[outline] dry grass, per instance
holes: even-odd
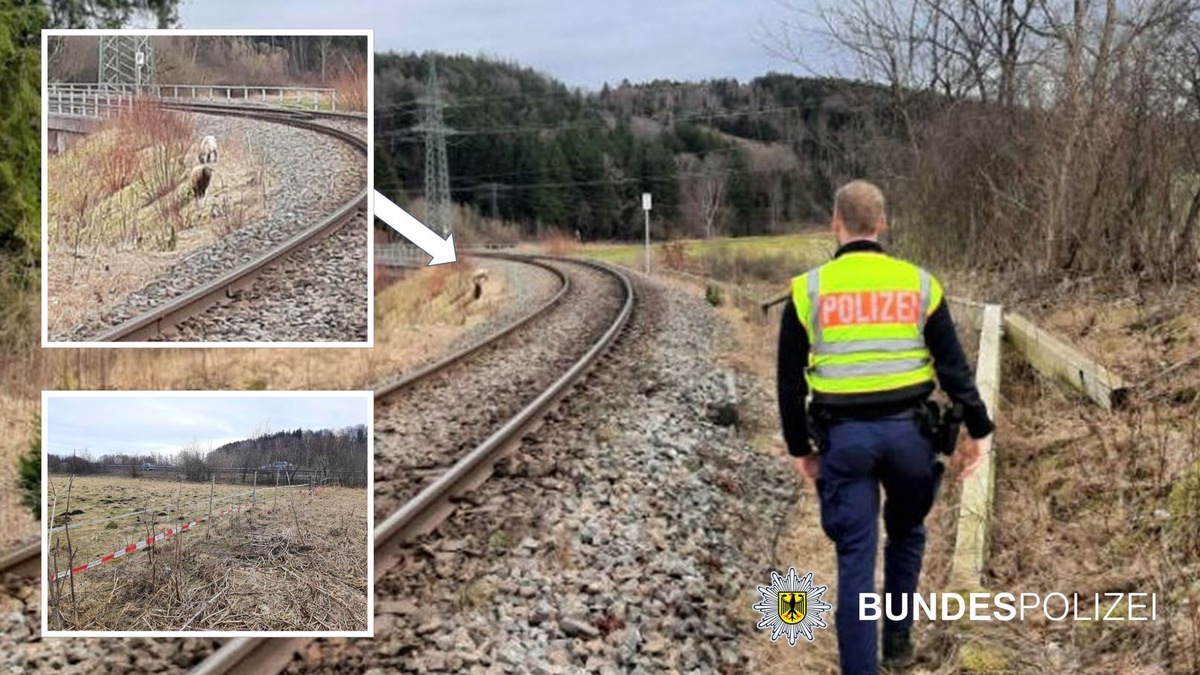
[[[765,391],[743,407],[741,427],[760,452],[778,456],[783,451],[773,387],[778,334],[778,312],[773,312],[765,323],[756,305],[743,302],[725,304],[717,310],[733,329],[733,342],[722,354],[721,361],[740,373],[754,378]],[[787,520],[787,529],[782,533],[772,563],[781,574],[791,565],[802,575],[811,571],[817,584],[829,586],[824,598],[836,606],[837,568],[834,546],[825,536],[820,525],[819,504],[813,486],[800,485],[800,497]],[[800,642],[794,648],[784,640],[772,643],[765,632],[757,632],[745,647],[759,672],[839,673],[835,621],[830,613],[825,618],[830,628],[817,632],[814,643]],[[940,590],[948,576],[957,519],[958,485],[951,480],[943,483],[943,494],[927,520],[929,539],[920,591],[926,593]],[[943,626],[926,627],[921,638],[928,647],[928,655],[940,653],[946,631]],[[909,672],[957,672],[953,670],[941,670],[926,663]],[[756,622],[759,616],[747,607],[737,607],[748,622]],[[963,335],[964,348],[972,355],[976,341],[970,336]],[[877,585],[882,586],[882,547],[877,567]],[[701,296],[705,289],[695,284],[682,284]],[[780,471],[791,471],[790,467],[781,462]],[[883,525],[879,524],[882,541]]]
[[[1088,594],[1111,591],[1158,592],[1158,622],[1087,623],[1021,622],[921,624],[917,630],[919,660],[910,673],[999,673],[1067,672],[1200,673],[1200,536],[1200,359],[1200,293],[1189,287],[1126,294],[1077,284],[1034,294],[965,275],[947,275],[947,288],[973,297],[1007,301],[1136,383],[1142,383],[1134,413],[1105,414],[1074,392],[1038,378],[1013,352],[1005,351],[1000,422],[995,449],[998,458],[996,511],[985,586],[996,591]],[[798,565],[837,592],[833,549],[820,530],[817,501],[807,486],[791,518],[791,534],[781,542],[778,566]],[[766,326],[746,308],[726,307],[720,311],[733,323],[738,342],[725,361],[770,383],[773,379],[778,325],[777,311]],[[947,581],[957,516],[958,483],[947,481],[927,525],[930,534],[920,592],[941,591]],[[835,634],[829,630],[801,649],[761,638],[749,647],[765,671],[837,672]],[[776,441],[778,424],[772,402],[758,414],[751,412],[749,424],[758,445],[768,453]],[[969,354],[974,352],[976,337],[965,333],[961,337]]]
[[[1101,412],[1073,391],[1043,381],[1011,353],[1004,362],[1004,400],[999,432],[996,517],[987,580],[989,587],[1046,592],[1157,592],[1158,622],[1078,623],[998,626],[987,631],[971,631],[970,644],[959,649],[959,660],[1000,663],[1012,671],[1200,673],[1200,543],[1200,399],[1200,364],[1194,358],[1200,351],[1200,290],[1191,287],[1135,289],[1096,288],[1085,282],[1029,294],[1008,287],[1006,296],[1043,325],[1122,374],[1137,387],[1132,411],[1113,414]]]
[[[5,487],[0,492],[0,538],[0,544],[6,547],[19,543],[25,543],[36,536],[37,521],[21,501],[21,494],[14,488],[17,484],[17,458],[27,450],[34,430],[33,421],[40,407],[40,401],[12,397],[0,394],[0,448],[0,483]]]
[[[442,351],[456,336],[501,310],[509,300],[502,275],[488,275],[480,300],[474,300],[471,278],[475,270],[465,260],[453,265],[425,268],[377,293],[375,300],[375,347],[371,349],[185,349],[97,350],[74,360],[75,351],[54,354],[56,364],[43,367],[42,388],[102,388],[168,390],[225,389],[365,389],[394,377],[397,373]]]
[[[547,254],[557,256],[566,256],[571,255],[575,252],[578,245],[575,239],[571,236],[561,232],[555,231],[543,236],[541,240],[541,245],[543,249]]]
[[[368,75],[365,58],[347,59],[338,67],[337,71],[330,79],[329,83],[336,91],[338,110],[365,112],[367,108],[367,89]]]
[[[133,478],[116,474],[77,476],[73,479],[70,516],[66,513],[65,496],[69,475],[53,474],[48,477],[47,512],[52,514],[52,525],[57,528],[69,523],[77,564],[96,559],[145,536],[147,526],[157,532],[207,515],[210,484],[183,481],[158,476],[146,471],[142,478]],[[229,496],[251,491],[251,485],[216,483],[214,512],[231,503]],[[51,536],[51,554],[58,554],[61,561],[66,559],[65,539]],[[115,516],[125,516],[114,520],[107,520]]]
[[[144,551],[133,553],[77,575],[71,592],[63,581],[58,594],[51,592],[50,625],[56,628],[56,597],[62,597],[62,630],[365,630],[367,625],[368,557],[367,496],[364,490],[333,487],[311,495],[303,488],[259,495],[257,507],[168,538]]]
[[[83,140],[69,153],[51,158],[48,169],[49,228],[48,281],[49,332],[70,329],[99,306],[113,304],[160,275],[164,269],[185,255],[265,216],[269,185],[263,156],[235,138],[226,141],[207,196],[199,203],[192,198],[188,179],[196,134],[188,117],[142,103]]]

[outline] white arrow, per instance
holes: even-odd
[[[374,191],[374,215],[382,220],[401,235],[433,257],[429,266],[455,262],[456,256],[452,232],[444,240],[438,235],[379,192]]]

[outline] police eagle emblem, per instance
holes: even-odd
[[[780,592],[778,595],[779,611],[779,616],[784,623],[789,625],[797,624],[804,619],[806,608],[807,593],[803,592]]]
[[[756,627],[771,632],[771,640],[776,641],[785,635],[790,645],[794,646],[799,636],[803,636],[811,643],[814,639],[814,628],[828,628],[821,615],[832,607],[821,599],[827,590],[828,586],[815,586],[811,571],[803,577],[798,577],[793,566],[784,577],[772,571],[772,586],[757,586],[762,599],[752,607],[762,615]]]

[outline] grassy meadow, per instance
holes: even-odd
[[[259,489],[254,507],[217,518],[220,511],[251,502],[247,485],[218,485],[212,520],[134,552],[50,584],[48,603],[50,627],[54,630],[366,630],[367,618],[369,521],[365,488],[322,487],[310,494],[307,488]],[[76,477],[72,486],[71,512],[79,527],[70,529],[76,567],[150,535],[207,515],[209,484],[150,478]],[[66,568],[66,530],[51,533],[51,568]],[[64,510],[65,484],[55,476],[60,510]],[[141,509],[140,513],[98,524],[87,523]]]

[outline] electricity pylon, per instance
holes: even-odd
[[[446,137],[454,132],[445,125],[443,116],[444,106],[437,74],[435,62],[431,58],[427,85],[427,93],[418,100],[422,107],[422,122],[413,129],[423,134],[426,153],[425,178],[426,226],[444,237],[450,232],[452,224],[452,206],[446,146]]]
[[[99,84],[113,86],[120,89],[132,87],[139,89],[143,86],[155,84],[156,80],[156,63],[151,37],[146,35],[110,35],[99,37]]]

